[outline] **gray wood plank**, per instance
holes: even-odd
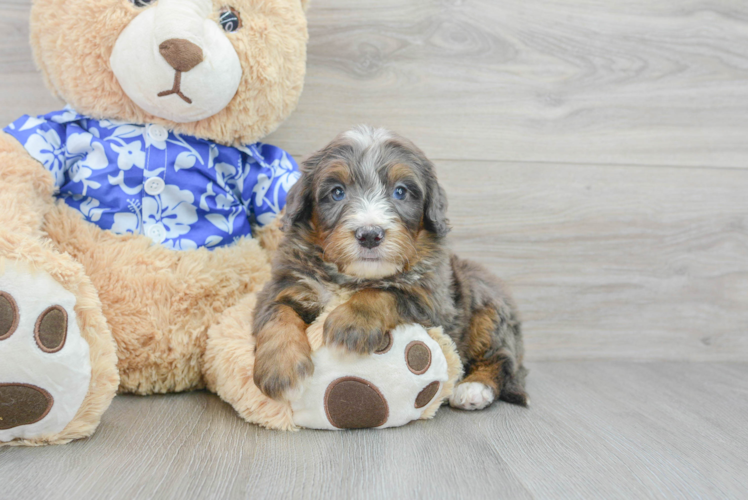
[[[618,358],[631,359],[748,360],[748,195],[748,171],[740,169],[660,168],[481,162],[441,162],[437,163],[440,180],[448,192],[453,230],[449,240],[457,254],[481,262],[511,285],[524,319],[528,359],[585,359]]]
[[[387,126],[415,139],[433,158],[634,164],[745,167],[748,148],[748,53],[740,48],[748,46],[748,3],[734,0],[605,1],[489,0],[458,1],[390,0],[320,0],[310,8],[309,76],[299,109],[271,140],[300,145],[291,152],[304,154],[324,144],[333,134],[358,122]]]
[[[443,408],[434,420],[383,431],[281,433],[263,430],[245,423],[215,396],[203,393],[148,397],[118,396],[93,438],[59,447],[0,449],[0,476],[3,480],[2,498],[43,500],[57,498],[413,498],[744,498],[748,493],[748,432],[744,424],[748,405],[748,364],[596,362],[533,362],[529,382],[533,406],[528,410],[500,403],[482,412],[464,412]]]
[[[269,139],[299,157],[308,154],[347,127],[362,122],[391,127],[416,140],[433,158],[588,163],[746,167],[748,148],[748,52],[739,48],[748,46],[748,3],[732,0],[602,1],[491,0],[455,1],[419,0],[315,0],[309,12],[310,40],[307,85],[297,112]],[[23,114],[40,114],[60,107],[34,71],[27,39],[27,12],[30,0],[1,0],[0,5],[0,122],[6,123]]]

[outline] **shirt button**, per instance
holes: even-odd
[[[162,126],[158,125],[149,125],[148,129],[148,133],[151,139],[157,142],[161,142],[165,141],[168,137],[168,133],[166,129]]]
[[[164,189],[165,185],[164,181],[158,177],[152,177],[147,180],[144,187],[147,194],[153,196],[159,195]]]
[[[148,236],[156,243],[161,243],[165,240],[166,234],[166,230],[162,224],[155,224],[148,229]]]

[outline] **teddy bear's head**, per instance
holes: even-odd
[[[305,12],[306,0],[34,0],[31,19],[31,39],[36,60],[50,88],[78,112],[99,119],[113,119],[133,123],[159,123],[181,133],[210,139],[223,144],[243,144],[255,142],[275,129],[293,110],[301,93],[305,70],[307,33]]]

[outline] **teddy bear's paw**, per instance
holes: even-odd
[[[447,361],[438,343],[430,337],[427,331],[420,325],[401,325],[387,334],[372,355],[359,355],[338,347],[324,346],[313,353],[315,368],[314,376],[307,380],[299,397],[293,402],[294,420],[297,426],[326,429],[379,428],[399,426],[421,417],[426,408],[435,400],[448,379]]]
[[[91,374],[88,345],[81,336],[74,309],[76,301],[74,295],[66,290],[49,275],[42,272],[32,273],[6,262],[4,270],[0,270],[0,355],[0,443],[19,438],[27,439],[61,432],[75,416],[88,390]]]
[[[494,401],[495,395],[492,389],[483,383],[475,382],[464,382],[457,385],[448,402],[452,407],[465,410],[479,410],[485,408]]]

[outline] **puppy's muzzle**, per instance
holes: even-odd
[[[355,236],[361,246],[370,249],[379,246],[385,237],[385,232],[380,226],[369,226],[360,228],[355,231]]]

